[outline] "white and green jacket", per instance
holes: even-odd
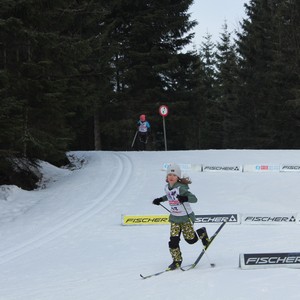
[[[195,195],[190,192],[187,184],[177,182],[171,187],[168,183],[165,188],[166,195],[162,197],[163,201],[168,201],[171,209],[171,213],[169,217],[169,222],[179,223],[183,223],[188,222],[190,218],[194,224],[195,219],[195,215],[189,203],[196,203],[197,199]],[[184,196],[188,196],[188,201],[181,204],[177,198],[178,195]]]

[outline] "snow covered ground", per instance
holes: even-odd
[[[259,300],[300,299],[300,269],[284,268],[273,268],[246,270],[239,269],[239,253],[300,252],[300,224],[268,225],[227,224],[207,252],[196,268],[187,272],[178,270],[145,280],[140,278],[139,273],[146,275],[163,270],[171,261],[168,249],[169,225],[121,226],[121,215],[135,215],[166,214],[165,210],[159,206],[152,205],[152,199],[162,196],[165,183],[165,172],[161,170],[164,163],[175,162],[182,164],[220,164],[227,165],[300,163],[300,151],[284,150],[280,151],[246,150],[209,150],[203,151],[135,152],[73,152],[73,158],[82,166],[73,170],[59,169],[43,162],[42,166],[45,176],[42,188],[29,192],[13,186],[0,186],[0,300],[69,300],[168,299]],[[200,172],[195,167],[187,172],[193,181],[189,188],[198,198],[198,202],[192,206],[196,214],[246,213],[300,213],[300,172]],[[193,262],[201,249],[200,242],[190,246],[182,240],[181,244],[185,265]],[[217,228],[218,224],[206,224],[209,235]],[[216,268],[211,268],[208,260],[216,264]],[[196,228],[203,226],[197,223]]]

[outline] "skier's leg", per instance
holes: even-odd
[[[172,264],[168,268],[172,270],[177,268],[181,266],[182,260],[182,256],[179,245],[180,240],[181,228],[180,224],[173,223],[171,222],[170,234],[169,249],[171,256],[173,260]]]
[[[146,150],[146,142],[147,136],[148,135],[144,134],[142,136],[142,144],[143,150]]]
[[[191,222],[187,222],[183,224],[182,225],[182,230],[184,238],[185,239],[187,243],[192,244],[196,243],[198,240],[198,238],[194,230],[193,225]]]
[[[141,151],[145,149],[143,149],[144,147],[143,141],[143,137],[142,133],[139,132],[138,135],[138,141],[137,143],[138,147],[138,151]]]
[[[202,242],[203,246],[206,247],[209,243],[210,241],[205,227],[203,227],[201,228],[196,230],[197,233]]]

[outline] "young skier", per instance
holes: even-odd
[[[167,184],[165,188],[166,195],[153,200],[153,205],[160,205],[161,202],[168,201],[171,209],[169,220],[171,224],[170,231],[169,250],[173,260],[173,262],[169,265],[168,270],[174,270],[180,267],[182,262],[182,256],[179,245],[181,233],[183,233],[184,238],[187,243],[192,244],[196,243],[200,238],[205,248],[210,241],[205,227],[203,227],[195,231],[194,230],[193,224],[195,220],[195,215],[191,208],[190,203],[196,203],[197,199],[195,195],[190,192],[188,185],[192,182],[187,178],[181,178],[181,172],[180,168],[177,164],[173,163],[167,167],[167,179],[166,177]]]
[[[150,123],[147,120],[146,122],[146,117],[143,113],[140,117],[139,121],[137,122],[138,138],[139,145],[138,146],[138,150],[146,150],[146,146],[148,139],[148,137],[151,131]]]

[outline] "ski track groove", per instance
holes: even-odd
[[[120,170],[117,174],[111,173],[111,184],[105,187],[105,190],[101,190],[96,202],[83,209],[67,218],[50,229],[43,232],[21,244],[10,248],[4,251],[0,252],[0,265],[6,263],[23,255],[49,242],[71,230],[73,228],[81,224],[109,206],[121,193],[130,179],[133,168],[132,160],[124,154],[118,153],[113,153],[118,165],[118,170]]]

